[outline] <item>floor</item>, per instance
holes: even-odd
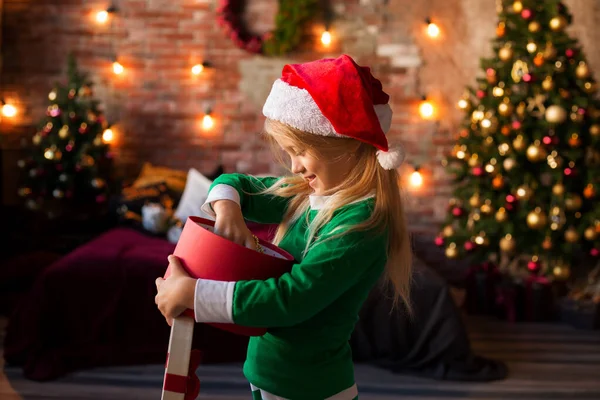
[[[511,375],[505,381],[485,383],[444,382],[392,374],[366,365],[357,365],[356,375],[362,400],[416,399],[429,400],[454,399],[522,399],[526,400],[569,399],[591,399],[600,400],[600,331],[581,331],[559,324],[511,324],[491,318],[469,318],[468,324],[474,350],[479,354],[507,361]],[[0,356],[0,400],[61,399],[101,400],[160,399],[163,370],[163,365],[154,365],[100,369],[79,372],[61,380],[48,383],[38,383],[22,379],[19,369],[3,368]],[[248,385],[242,376],[240,365],[202,366],[197,372],[201,382],[201,399],[231,400],[250,399]],[[4,322],[0,320],[0,333]]]

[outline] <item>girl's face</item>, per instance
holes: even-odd
[[[328,159],[324,157],[318,158],[304,149],[297,147],[297,144],[290,139],[285,137],[274,137],[279,145],[289,156],[291,160],[291,169],[293,173],[302,176],[313,190],[315,195],[328,195],[330,190],[341,184],[350,171],[355,161],[355,156],[345,156]]]

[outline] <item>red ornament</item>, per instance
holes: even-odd
[[[565,52],[566,57],[571,58],[575,55],[575,53],[573,49],[567,49]]]
[[[521,16],[525,19],[529,19],[533,16],[533,12],[529,9],[523,9],[521,13]]]
[[[528,73],[526,74],[524,74],[522,78],[524,82],[528,82],[528,83],[532,81],[533,79],[532,75]]]
[[[514,209],[514,205],[511,203],[506,203],[504,207],[507,211],[513,211]]]
[[[475,244],[473,242],[469,241],[468,241],[464,243],[464,249],[467,251],[471,251],[475,248]]]
[[[567,176],[569,176],[573,174],[573,170],[570,168],[568,167],[564,169],[564,174]]]
[[[552,142],[552,138],[549,136],[545,136],[542,141],[546,145],[550,145]]]
[[[463,215],[463,209],[459,207],[455,207],[452,209],[452,213],[455,217],[459,217]]]
[[[435,245],[439,247],[442,247],[444,244],[444,238],[440,236],[437,236],[434,241]]]
[[[104,203],[107,199],[106,195],[102,194],[101,194],[97,196],[96,197],[96,202],[99,203]]]
[[[585,115],[587,111],[585,108],[580,107],[579,109],[578,107],[577,113],[581,115]]]
[[[600,256],[600,250],[596,248],[592,248],[590,251],[590,255],[594,257],[596,257]]]
[[[514,195],[510,194],[509,193],[506,197],[506,201],[509,203],[514,203],[516,201],[516,197]]]
[[[475,167],[473,167],[472,172],[473,175],[478,177],[483,175],[483,169],[481,167],[477,166]]]
[[[521,122],[516,120],[512,122],[512,126],[513,130],[519,130],[521,127]]]
[[[541,262],[540,264],[539,260],[533,261],[535,260],[532,260],[528,262],[527,267],[529,271],[535,274],[536,274],[540,271],[541,267]]]
[[[485,97],[486,95],[486,93],[482,90],[477,90],[476,95],[477,97],[481,99]]]

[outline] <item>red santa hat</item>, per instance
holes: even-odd
[[[343,55],[334,59],[323,59],[307,63],[285,65],[280,79],[275,81],[263,108],[263,114],[267,117],[303,131],[319,135],[337,137],[349,137],[373,145],[377,150],[378,160],[382,167],[389,170],[399,167],[406,156],[401,146],[389,147],[386,135],[391,125],[392,110],[389,105],[389,96],[383,91],[381,82],[372,76],[370,68],[357,65],[351,57]]]

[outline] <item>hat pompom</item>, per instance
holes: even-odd
[[[379,149],[377,152],[377,157],[380,164],[384,169],[389,170],[395,169],[399,167],[403,162],[405,158],[405,152],[404,148],[400,145],[396,145],[385,152]]]

